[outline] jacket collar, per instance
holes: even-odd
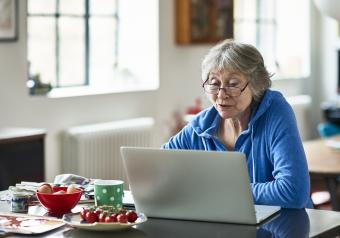
[[[221,118],[218,113],[216,109],[212,106],[197,114],[199,115],[193,119],[190,124],[194,131],[200,136],[211,138],[209,137],[215,137],[220,123]],[[267,89],[264,94],[261,101],[253,106],[252,110],[252,114],[250,120],[248,124],[248,129],[242,133],[247,133],[254,125],[259,118],[267,111],[271,104],[274,98],[279,97],[283,97],[281,93]]]

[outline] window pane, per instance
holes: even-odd
[[[263,19],[270,20],[274,19],[276,15],[275,7],[276,3],[276,0],[261,0],[259,4],[259,18],[263,20]]]
[[[235,19],[250,19],[255,20],[256,18],[256,1],[254,0],[237,0],[235,1],[234,2],[234,15]]]
[[[59,0],[60,2],[60,13],[63,14],[82,15],[84,15],[85,11],[85,4],[84,0]],[[102,0],[98,0],[100,1]]]
[[[60,86],[64,86],[81,85],[85,84],[85,49],[84,22],[82,18],[61,17],[59,22],[60,30]]]
[[[29,0],[27,8],[28,8],[28,13],[31,14],[52,14],[56,13],[56,0]]]
[[[269,70],[274,73],[276,78],[291,78],[306,77],[310,72],[310,59],[309,50],[310,46],[309,29],[309,0],[303,0],[299,1],[291,0],[239,0],[234,1],[235,7],[235,39],[241,41],[255,45],[261,52],[264,58],[266,64]]]
[[[90,55],[90,65],[91,69],[90,76],[90,80],[91,84],[98,84],[110,82],[114,79],[113,75],[113,71],[115,67],[117,62],[116,55],[116,35],[117,23],[114,18],[106,18],[92,17],[90,20],[90,46],[91,50]]]
[[[258,30],[259,38],[257,46],[263,57],[267,68],[268,68],[269,72],[277,72],[277,68],[276,45],[276,26],[273,24],[260,24]]]
[[[50,82],[54,84],[56,79],[55,62],[55,35],[54,31],[55,27],[55,22],[54,18],[44,17],[33,17],[28,19],[27,25],[28,29],[28,51],[29,71],[31,76],[35,75],[40,74],[40,78],[42,82],[46,83]]]
[[[90,0],[90,14],[107,14],[112,15],[116,13],[117,4],[117,0]]]
[[[94,87],[105,87],[105,89],[124,90],[126,86],[155,88],[159,85],[157,81],[158,69],[158,47],[152,47],[158,44],[157,30],[158,26],[158,0],[141,1],[137,0],[126,0],[120,1],[114,0],[27,0],[27,7],[37,15],[28,14],[27,25],[28,59],[32,62],[30,72],[41,73],[45,82],[53,81],[52,87],[65,87],[80,86],[90,84],[85,90],[90,90]],[[123,33],[118,27],[122,27],[122,19],[125,24]],[[133,44],[137,37],[141,44]],[[118,20],[118,6],[120,11]],[[118,53],[118,39],[120,44]],[[55,14],[56,9],[60,15]],[[62,91],[58,89],[54,92]]]
[[[234,35],[236,40],[243,42],[245,42],[251,44],[256,45],[257,25],[254,21],[249,21],[251,20],[247,21],[235,22]]]
[[[310,46],[309,27],[309,4],[308,0],[302,0],[298,1],[290,0],[277,0],[277,21],[278,25],[277,30],[277,56],[280,67],[278,73],[284,77],[304,77],[309,75],[310,71],[310,57],[309,52]],[[291,8],[292,4],[294,4],[294,8]],[[289,16],[287,16],[287,12],[290,12]]]

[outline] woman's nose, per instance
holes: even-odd
[[[226,89],[224,88],[219,88],[219,90],[217,96],[220,98],[225,98],[230,96],[226,93]]]

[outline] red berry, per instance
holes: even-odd
[[[114,213],[109,216],[113,219],[113,222],[118,222],[117,216],[120,214]]]
[[[136,212],[134,211],[128,211],[126,214],[128,221],[129,222],[135,222],[137,220],[138,216]]]
[[[80,212],[80,217],[84,220],[86,220],[86,213],[89,211],[87,209],[83,208]]]
[[[85,217],[86,217],[87,224],[88,223],[93,223],[98,221],[98,217],[93,211],[88,211],[90,212],[87,212]]]
[[[99,215],[98,221],[101,222],[105,222],[106,218],[106,212],[102,213]]]
[[[127,211],[123,209],[119,211],[118,214],[126,214],[127,212]]]
[[[120,223],[127,223],[128,221],[127,216],[124,214],[119,214],[117,217],[117,221]]]
[[[114,222],[113,218],[111,216],[107,216],[105,219],[105,223],[107,223]]]
[[[99,216],[102,212],[103,211],[99,208],[96,208],[94,212],[98,217],[99,217]]]

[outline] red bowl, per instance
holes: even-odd
[[[66,213],[70,213],[72,209],[76,206],[80,199],[82,194],[82,190],[76,188],[76,192],[67,194],[51,194],[41,193],[37,191],[36,190],[36,195],[38,199],[41,204],[50,214],[57,215],[62,215]],[[57,192],[61,190],[67,191],[67,187],[53,187],[53,192]]]

